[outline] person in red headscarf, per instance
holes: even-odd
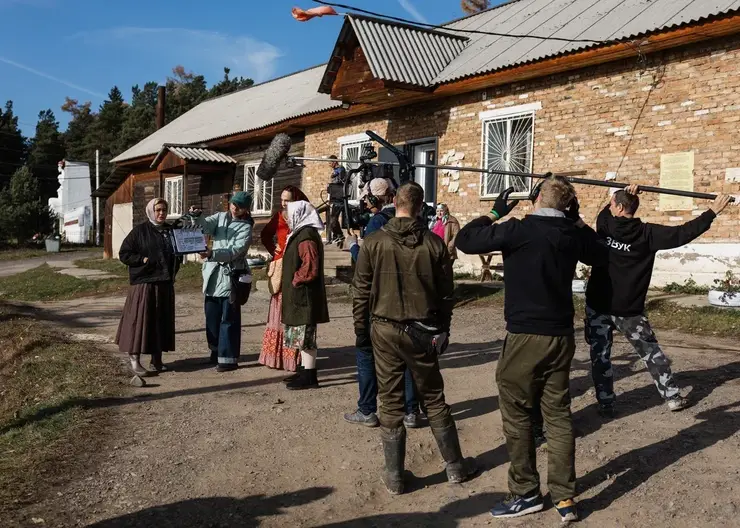
[[[298,188],[294,186],[288,186],[281,192],[281,211],[276,212],[261,233],[262,244],[273,257],[268,272],[268,283],[272,296],[270,302],[266,327],[259,359],[259,363],[270,368],[279,369],[294,372],[298,370],[300,359],[300,351],[296,349],[286,349],[283,345],[283,326],[281,320],[282,298],[281,282],[282,268],[282,259],[288,236],[290,231],[285,216],[288,203],[295,201],[309,201],[305,194]]]

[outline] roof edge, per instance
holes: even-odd
[[[447,26],[467,19],[472,18],[491,11],[507,6],[514,3],[520,2],[522,0],[508,0],[510,1],[503,2],[495,6],[490,7],[473,14],[465,15],[456,19],[454,19],[441,25],[441,27]]]
[[[417,26],[413,24],[380,18],[372,16],[349,14],[345,16],[350,20],[355,19],[359,19],[381,24],[390,25],[414,31],[417,31],[443,37],[454,38],[467,41],[470,38],[463,36],[436,29],[421,26]]]
[[[663,28],[651,30],[625,37],[609,42],[597,43],[572,50],[558,53],[531,60],[492,69],[472,73],[437,82],[433,85],[434,89],[456,83],[505,71],[528,65],[547,62],[559,58],[572,56],[596,50],[603,50],[617,45],[621,45],[638,39],[670,33],[715,22],[740,16],[740,7],[721,13],[709,15],[690,21]],[[716,38],[722,38],[718,35],[707,35],[706,41]],[[663,49],[671,49],[687,43],[680,43]],[[510,4],[521,0],[514,0]],[[647,51],[652,54],[655,51]]]

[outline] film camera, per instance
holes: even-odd
[[[342,182],[333,183],[329,185],[329,200],[333,207],[342,207],[342,229],[351,229],[363,231],[371,216],[367,200],[360,200],[358,205],[350,204],[351,188],[352,183],[358,180],[358,188],[362,191],[373,178],[386,178],[394,182],[396,188],[400,185],[413,180],[414,172],[414,166],[411,162],[408,155],[371,131],[366,131],[369,137],[391,152],[398,159],[396,164],[372,162],[378,156],[373,145],[369,144],[364,146],[359,158],[357,167],[349,170],[346,179]],[[425,204],[420,217],[428,223],[435,215],[435,208]],[[394,170],[394,165],[397,165],[398,175]]]
[[[360,199],[358,204],[349,203],[352,198],[352,186],[356,183],[361,193],[373,178],[388,178],[395,182],[392,165],[372,163],[370,162],[377,157],[377,153],[372,145],[365,145],[359,157],[358,166],[347,171],[346,177],[343,181],[331,183],[328,187],[329,201],[333,207],[341,207],[343,213],[342,218],[342,229],[352,229],[362,231],[369,221],[371,214],[369,205],[365,199]]]

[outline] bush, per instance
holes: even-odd
[[[37,233],[51,233],[54,219],[54,215],[47,205],[43,203],[40,197],[39,182],[28,167],[23,166],[14,173],[8,186],[0,192],[0,240],[7,241],[13,240],[18,243],[23,243],[27,241]]]
[[[667,293],[694,295],[700,295],[707,294],[710,288],[698,285],[691,277],[682,284],[674,282],[668,284],[663,287],[662,290]]]

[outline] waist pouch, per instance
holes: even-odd
[[[389,323],[398,328],[407,334],[415,345],[426,353],[441,354],[446,347],[446,333],[435,327],[428,326],[416,321],[408,323],[403,323],[381,318],[375,318],[377,320]]]
[[[246,304],[250,295],[252,286],[251,272],[248,268],[247,270],[235,270],[230,273],[230,281],[231,289],[229,299],[229,303],[242,306]]]

